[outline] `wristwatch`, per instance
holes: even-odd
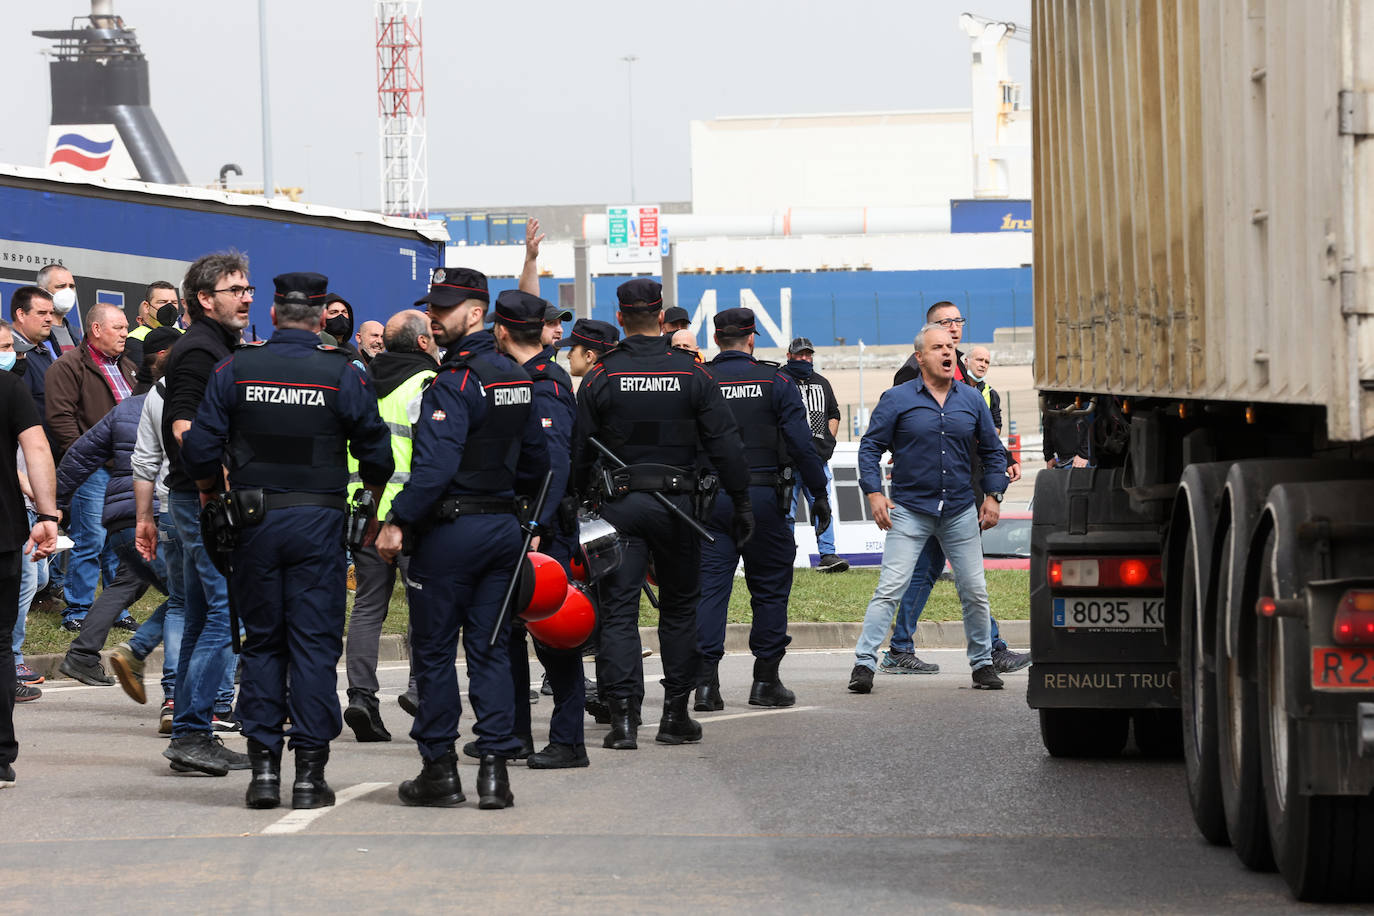
[[[1004,492],[988,492],[986,495],[994,499],[999,504],[1003,502],[1004,496]]]

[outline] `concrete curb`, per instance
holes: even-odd
[[[863,627],[859,622],[800,622],[789,624],[792,650],[853,650]],[[918,624],[915,643],[918,648],[943,649],[961,649],[967,646],[960,621],[923,621]],[[385,634],[379,640],[379,662],[407,661],[409,655],[404,638],[398,634]],[[1029,620],[999,621],[1001,638],[1014,647],[1029,646]],[[28,655],[25,660],[31,669],[47,678],[67,679],[57,670],[64,656],[60,654]],[[728,624],[725,646],[727,652],[748,653],[749,624]],[[159,647],[145,661],[145,681],[151,687],[160,677],[163,655]],[[640,638],[645,647],[659,653],[657,628],[641,627]],[[102,651],[101,656],[107,672],[109,651]]]

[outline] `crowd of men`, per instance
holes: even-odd
[[[587,767],[583,710],[608,727],[604,748],[636,749],[645,689],[638,602],[647,582],[656,584],[665,699],[654,740],[671,745],[700,741],[703,729],[690,712],[724,709],[717,668],[724,651],[727,604],[740,561],[752,603],[750,705],[786,708],[797,700],[781,680],[795,549],[792,519],[802,498],[809,503],[825,572],[848,567],[834,550],[827,467],[840,417],[831,385],[814,370],[812,342],[793,340],[785,367],[756,359],[754,313],[735,307],[714,316],[715,359],[703,364],[684,309],[663,309],[661,285],[643,277],[618,287],[616,325],[573,317],[538,296],[538,222],[531,221],[519,286],[492,299],[485,275],[465,268],[435,269],[426,296],[386,321],[353,326],[353,308],[316,272],[283,273],[273,279],[270,340],[243,341],[256,293],[245,256],[230,250],[194,261],[180,284],[151,283],[132,332],[122,309],[97,304],[85,315],[85,333],[64,318],[75,303],[71,272],[54,264],[11,298],[12,325],[0,330],[0,397],[7,405],[0,473],[0,637],[18,654],[29,601],[58,574],[51,557],[60,521],[73,540],[64,577],[64,626],[77,634],[59,670],[89,685],[119,684],[145,703],[144,661],[163,643],[161,726],[171,770],[219,775],[251,769],[245,804],[260,809],[282,804],[282,753],[294,752],[293,808],[334,804],[324,769],[345,722],[360,742],[391,740],[377,700],[378,641],[398,574],[409,602],[410,685],[398,702],[411,716],[422,767],[398,789],[403,804],[448,807],[466,801],[456,765],[461,698],[455,662],[461,640],[469,681],[479,808],[513,805],[507,761],[523,758],[530,769]],[[1001,687],[998,675],[1028,661],[994,642],[977,532],[994,524],[1003,489],[1019,475],[997,437],[985,353],[965,362],[955,349],[963,319],[951,303],[938,303],[916,339],[916,377],[885,393],[861,448],[861,482],[878,525],[889,532],[880,582],[869,609],[849,689],[868,693],[874,670],[924,673],[910,641],[926,595],[948,554],[963,603],[974,686]],[[536,751],[530,728],[528,638],[511,596],[527,545],[587,582],[598,625],[580,645],[553,646],[529,634],[555,702],[546,746]],[[0,785],[14,783],[13,704],[38,698],[41,680],[18,656],[1,659]],[[617,531],[617,561],[592,570],[578,543],[581,528],[598,517]],[[149,620],[134,623],[127,608],[150,587],[166,596]],[[135,631],[110,654],[111,678],[98,655],[112,627]],[[357,590],[345,657],[346,570],[351,561]],[[216,732],[242,730],[248,753],[230,750]],[[890,499],[877,463],[886,451],[895,457]],[[344,657],[349,703],[340,710],[335,670]],[[880,666],[875,655],[895,615],[898,627]],[[583,678],[583,654],[595,654],[595,681]]]

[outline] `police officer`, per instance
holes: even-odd
[[[398,555],[408,536],[414,543],[408,578],[413,666],[420,701],[411,732],[424,762],[420,775],[401,784],[398,795],[406,805],[453,807],[465,801],[458,774],[455,748],[461,704],[454,664],[460,628],[466,656],[480,763],[478,777],[479,808],[500,809],[514,803],[505,763],[522,748],[515,731],[515,703],[508,663],[509,620],[499,622],[502,598],[521,558],[522,536],[514,511],[515,491],[534,492],[549,466],[546,438],[533,405],[533,385],[528,375],[515,361],[496,351],[494,335],[483,329],[489,300],[486,276],[470,269],[436,269],[429,294],[415,304],[427,306],[435,339],[448,349],[438,375],[424,395],[414,431],[411,479],[395,499],[376,546],[388,561]]]
[[[541,531],[534,548],[558,561],[569,574],[575,543],[575,505],[563,505],[571,469],[570,448],[577,408],[570,376],[551,359],[553,347],[541,348],[541,331],[547,336],[548,311],[551,307],[543,298],[512,289],[498,294],[493,332],[500,350],[521,364],[533,381],[533,408],[547,437],[552,476],[543,512],[538,520]],[[584,747],[583,722],[584,685],[580,653],[552,649],[535,640],[535,652],[545,670],[554,701],[547,747],[527,755],[527,767],[534,769],[585,767],[590,765]],[[525,627],[517,621],[511,629],[510,662],[513,691],[517,697],[529,686],[530,676]],[[516,703],[516,735],[533,751],[528,703]]]
[[[239,713],[253,771],[245,802],[253,808],[278,806],[284,719],[290,714],[297,773],[292,789],[293,809],[332,806],[335,796],[323,777],[331,742],[342,730],[335,671],[341,654],[345,615],[344,523],[348,449],[359,459],[361,480],[376,500],[393,470],[390,441],[371,388],[343,351],[318,343],[327,278],[314,272],[277,275],[271,316],[276,330],[269,341],[240,348],[212,372],[201,407],[181,446],[185,468],[204,494],[219,488],[221,462],[229,468],[229,482],[241,514],[229,586],[245,632]]]
[[[692,512],[699,452],[704,448],[728,493],[736,497],[729,528],[739,544],[753,532],[754,520],[747,494],[749,475],[737,426],[714,381],[689,353],[670,347],[661,327],[661,285],[644,277],[620,285],[617,317],[627,336],[586,375],[578,394],[578,430],[574,442],[574,488],[581,494],[592,494],[594,481],[603,516],[627,539],[622,564],[596,584],[601,619],[597,680],[611,711],[611,730],[603,742],[606,748],[634,749],[644,689],[641,649],[637,626],[639,592],[652,558],[660,587],[659,632],[664,671],[665,704],[656,740],[670,745],[700,740],[702,727],[690,718],[687,707],[699,664],[695,623],[700,552],[698,536],[682,518],[657,500],[658,494],[688,515]],[[621,471],[601,456],[587,438],[594,436],[630,467]]]
[[[558,348],[569,347],[568,364],[568,373],[575,377],[584,377],[606,351],[617,345],[620,335],[616,327],[608,322],[592,319],[578,319],[574,324],[569,336],[563,338],[554,345]]]
[[[749,705],[777,707],[793,706],[796,696],[779,680],[778,669],[790,639],[787,633],[787,605],[792,582],[796,543],[786,517],[793,497],[795,468],[813,497],[817,531],[824,531],[831,522],[825,471],[811,443],[811,435],[800,393],[792,378],[773,363],[754,359],[755,317],[751,309],[741,307],[724,310],[715,316],[715,340],[721,353],[707,364],[738,424],[750,473],[748,496],[758,526],[747,545],[736,545],[730,537],[733,496],[718,497],[708,526],[717,540],[702,547],[701,599],[697,612],[702,668],[694,705],[697,711],[723,710],[717,669],[724,650],[727,610],[736,568],[742,555],[752,609],[750,648],[756,659]]]

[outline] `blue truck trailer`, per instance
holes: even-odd
[[[248,255],[253,283],[263,289],[253,306],[248,335],[270,336],[271,277],[282,272],[308,270],[328,275],[331,289],[354,305],[356,325],[367,319],[382,320],[425,294],[431,269],[442,266],[448,235],[442,221],[415,220],[208,189],[153,184],[129,180],[58,176],[40,169],[0,165],[0,291],[7,306],[14,289],[32,283],[39,268],[54,262],[69,268],[76,278],[80,318],[98,301],[122,306],[133,324],[148,283],[162,279],[179,286],[189,264],[205,253],[233,248]]]

